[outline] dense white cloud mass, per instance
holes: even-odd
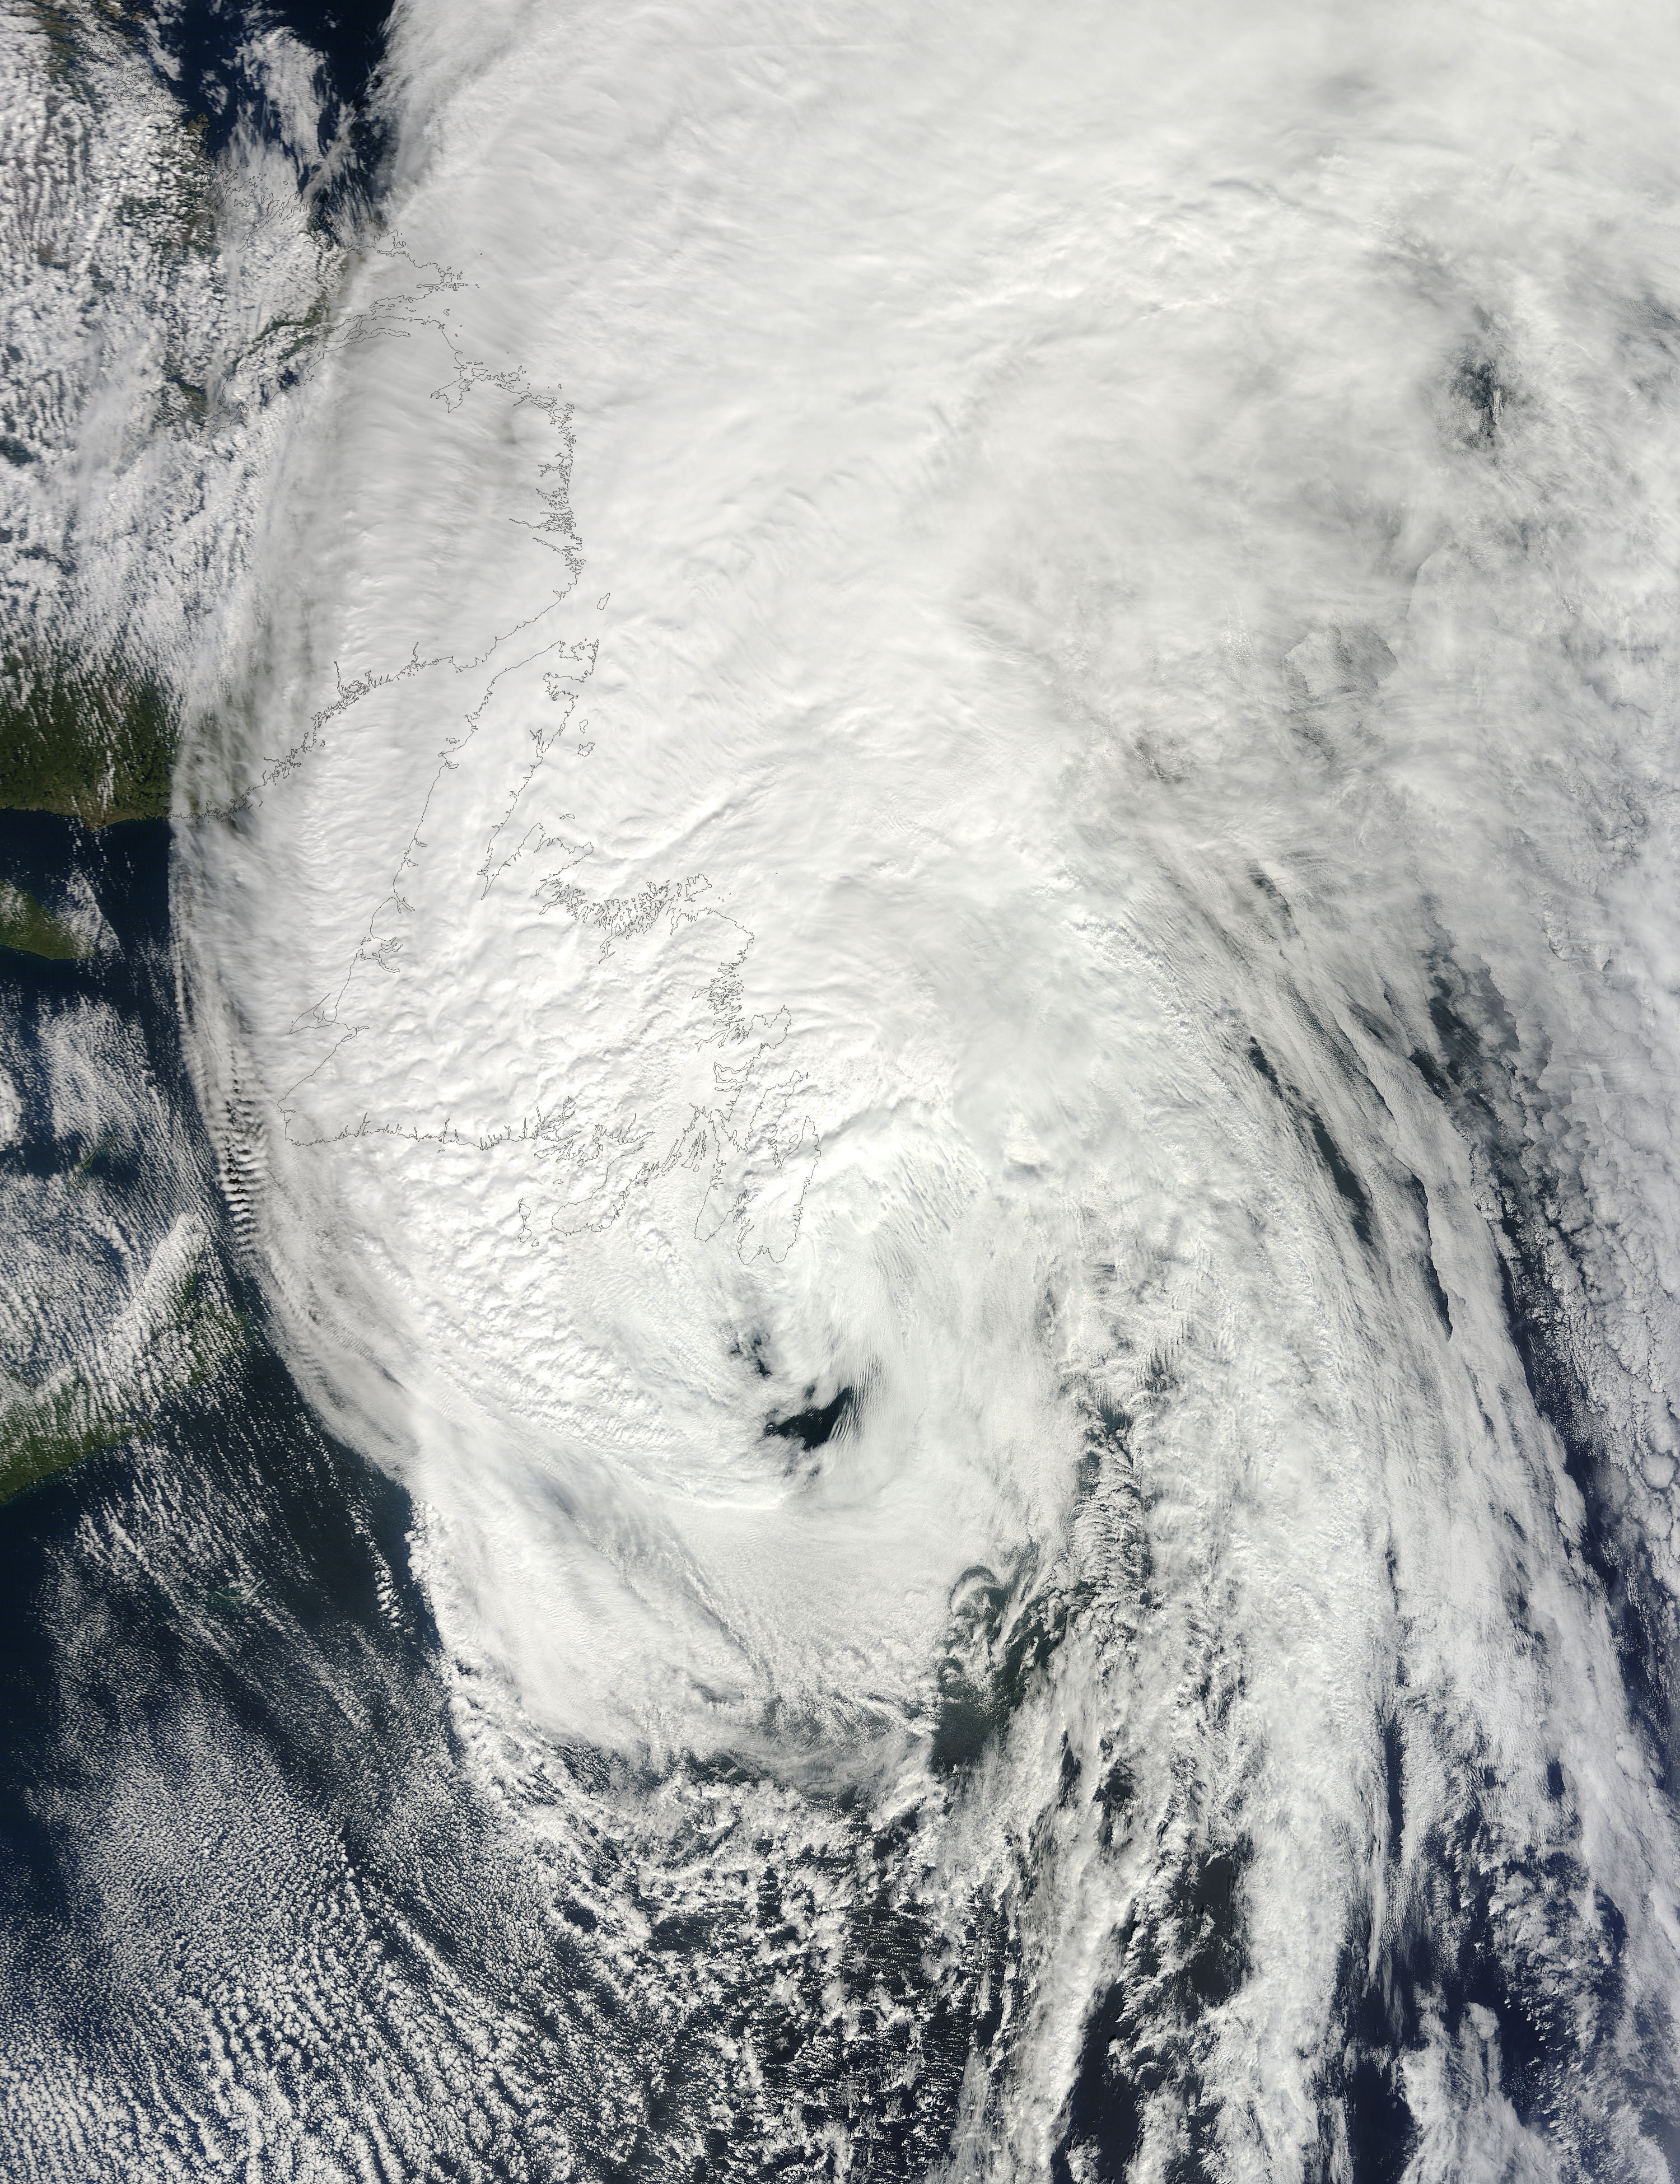
[[[1676,29],[1657,9],[983,8],[498,8],[416,4],[398,20],[392,242],[358,266],[270,505],[250,744],[197,752],[181,899],[202,1084],[295,1363],[330,1415],[408,1480],[468,1751],[518,1831],[582,1839],[532,1752],[591,1747],[659,1774],[683,1758],[762,1769],[730,1825],[794,1855],[816,1797],[860,1782],[948,1945],[1000,1917],[1013,1968],[941,2137],[959,2176],[1663,2177],[1680,1942],[1666,1683],[1674,1630],[1676,916]],[[717,2048],[808,2167],[854,2159],[858,2120],[800,2128],[761,2029]]]
[[[205,158],[203,133],[171,98],[156,29],[142,16],[115,21],[96,10],[16,8],[0,25],[0,232],[8,271],[3,425],[0,428],[0,589],[8,632],[3,682],[8,700],[51,673],[110,682],[113,662],[158,682],[173,700],[203,703],[219,675],[214,644],[203,639],[243,579],[248,542],[280,430],[279,391],[295,374],[337,255],[298,194],[302,119],[285,113],[300,72],[298,44],[275,29],[247,58],[252,75],[268,79],[278,125],[266,137],[242,120],[220,162]]]

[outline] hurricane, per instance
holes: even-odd
[[[1680,2177],[1680,1167],[1671,1137],[1680,1061],[1680,27],[1653,7],[1235,5],[777,8],[604,0],[112,9],[70,0],[8,16],[0,91],[15,324],[3,367],[7,649],[0,768],[6,1751],[0,2167],[21,2180],[937,2180],[937,2184],[1521,2184]]]

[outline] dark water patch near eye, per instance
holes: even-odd
[[[1478,311],[1479,331],[1460,351],[1447,385],[1448,436],[1462,448],[1490,453],[1497,448],[1523,400],[1503,358],[1497,328],[1485,313]]]
[[[937,1774],[948,1774],[976,1765],[1002,1724],[987,1690],[965,1674],[961,1667],[948,1658],[940,1665],[937,1688],[937,1709],[930,1755],[932,1765]]]
[[[767,1419],[764,1429],[765,1435],[798,1442],[808,1453],[825,1446],[851,1421],[856,1404],[854,1390],[849,1386],[842,1388],[827,1405],[809,1408],[783,1419]],[[807,1397],[815,1391],[808,1388]]]
[[[1488,444],[1496,438],[1509,395],[1489,358],[1469,356],[1460,365],[1453,379],[1451,391],[1455,400],[1468,416],[1468,437]]]
[[[748,1362],[760,1378],[771,1378],[771,1367],[766,1360],[767,1339],[762,1330],[754,1330],[743,1341],[738,1336],[732,1345],[730,1354]]]

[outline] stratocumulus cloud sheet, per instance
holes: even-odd
[[[412,1496],[412,1529],[377,1596],[425,1667],[335,1652],[332,1688],[409,1679],[410,1727],[369,1727],[414,1868],[370,1825],[343,1881],[402,1931],[399,1949],[337,1941],[303,1986],[365,2049],[359,2075],[226,2049],[253,2175],[1116,2179],[1662,2178],[1680,2170],[1675,1318],[1677,401],[1675,26],[1654,9],[1049,8],[481,8],[413,1],[392,29],[384,193],[241,502],[237,575],[186,677],[202,702],[177,766],[175,904],[188,1061],[264,1323],[321,1426]],[[275,1839],[314,1843],[320,1813],[296,1786],[249,1795]],[[256,1907],[257,1958],[280,1963],[314,1911]],[[128,2098],[114,2049],[81,2109]],[[167,2097],[189,2115],[214,2103],[184,2064]],[[207,1812],[241,1798],[193,1767]]]

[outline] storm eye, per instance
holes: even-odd
[[[821,1407],[811,1407],[782,1419],[769,1418],[764,1427],[765,1436],[798,1441],[808,1452],[826,1445],[849,1418],[854,1407],[854,1391],[848,1386],[842,1388],[830,1403]],[[815,1391],[808,1388],[807,1399]]]
[[[743,1340],[738,1335],[731,1346],[731,1354],[748,1362],[761,1378],[771,1377],[771,1368],[765,1355],[766,1339],[762,1330],[756,1330]]]

